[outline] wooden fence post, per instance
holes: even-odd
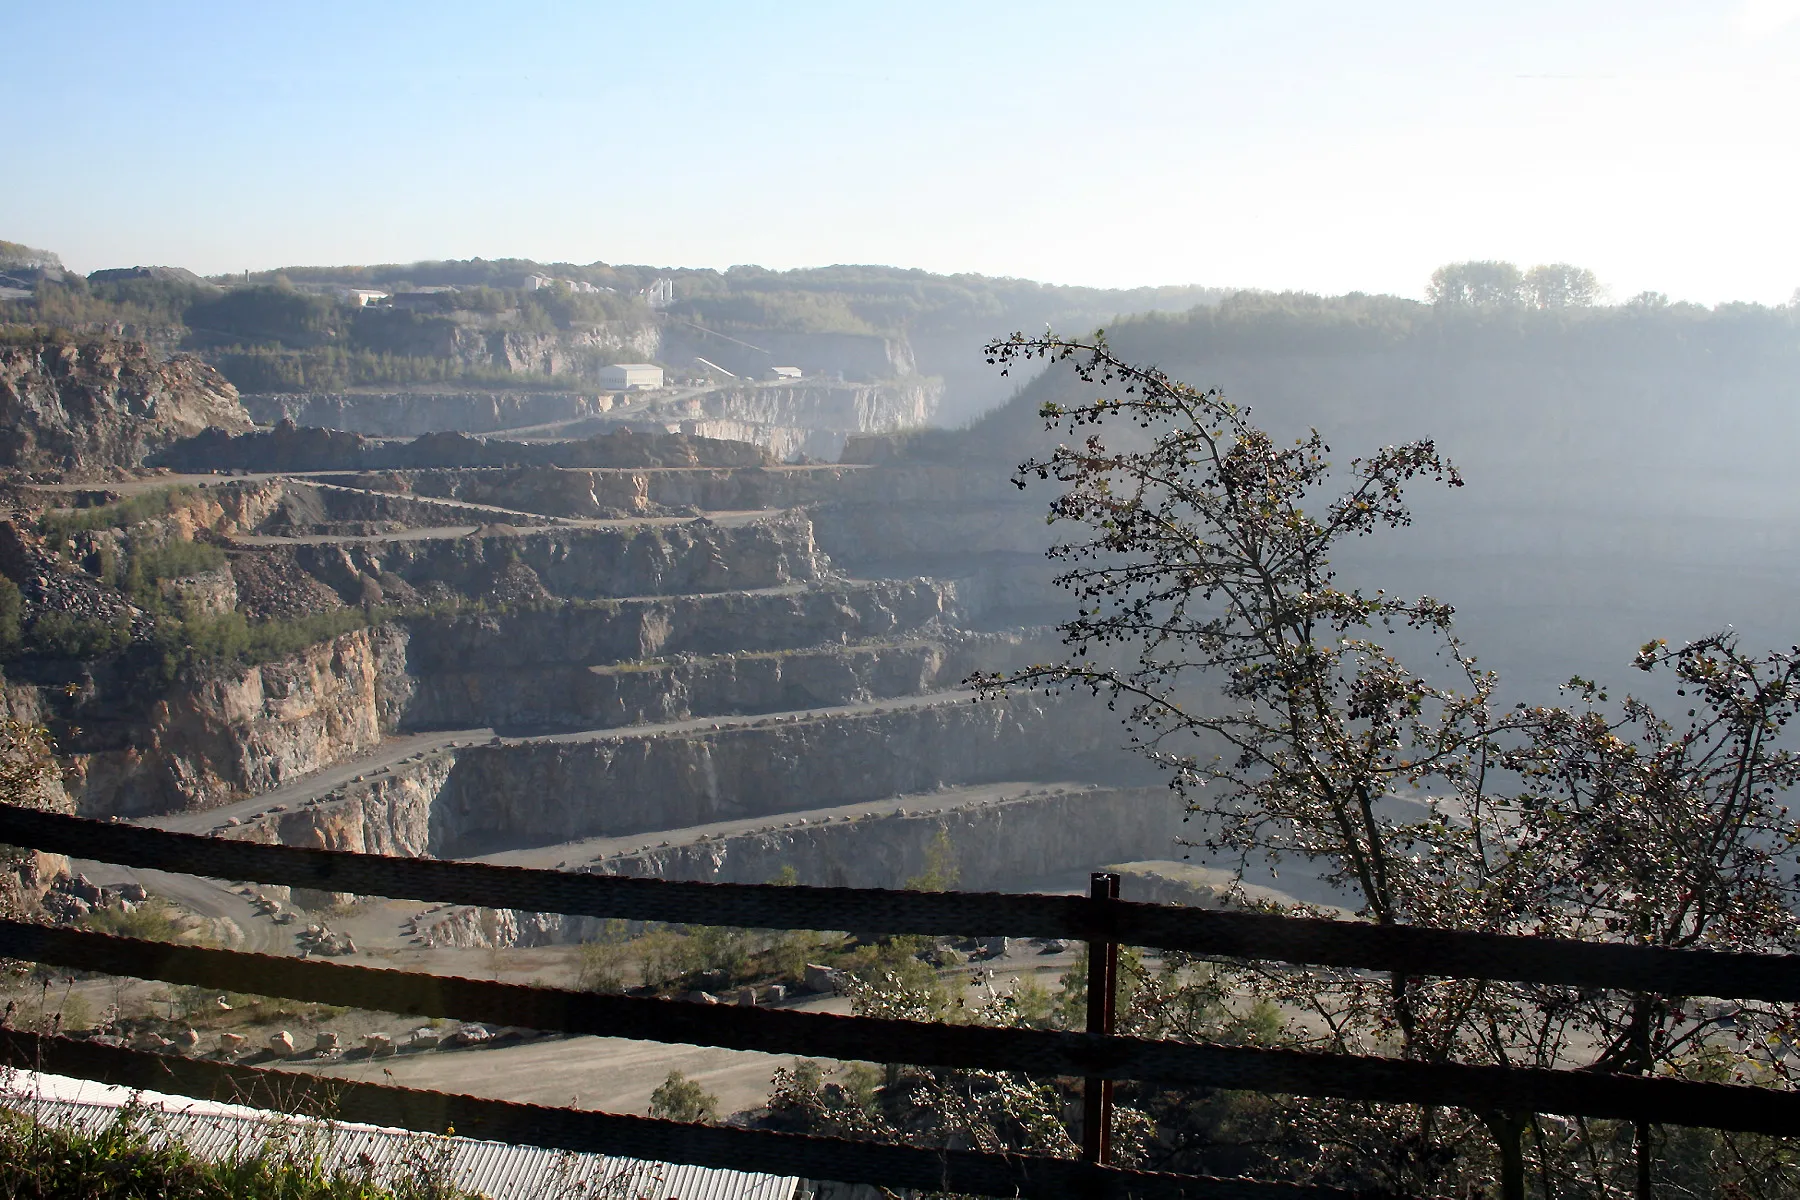
[[[1087,997],[1087,1033],[1110,1035],[1114,1033],[1118,951],[1117,942],[1090,939],[1088,950]],[[1086,1161],[1103,1165],[1110,1162],[1111,1140],[1110,1122],[1114,1084],[1112,1080],[1088,1077],[1083,1082],[1083,1154]],[[1102,926],[1103,902],[1118,900],[1121,877],[1117,873],[1095,872],[1090,876],[1090,899],[1095,902],[1095,924]]]

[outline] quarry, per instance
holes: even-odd
[[[238,395],[191,359],[169,366],[127,343],[11,363],[19,461],[54,447],[65,470],[14,478],[11,520],[0,525],[0,569],[19,591],[28,630],[68,626],[77,642],[117,630],[125,651],[27,652],[6,665],[8,715],[54,731],[69,810],[209,836],[391,855],[444,857],[653,878],[902,888],[934,876],[976,890],[1073,889],[1101,865],[1177,857],[1182,808],[1152,771],[1123,751],[1119,727],[1066,696],[977,697],[965,679],[1053,657],[1052,600],[1017,536],[1034,518],[990,473],[877,461],[886,434],[930,416],[932,388],[804,382],[587,397],[535,392]],[[41,881],[47,906],[71,915],[157,905],[205,939],[270,953],[401,964],[432,971],[573,976],[582,951],[618,937],[608,922],[206,881],[77,860]],[[841,1006],[822,966],[758,984],[700,965],[665,978],[643,967],[644,983],[715,1002]],[[145,648],[147,630],[174,620],[192,644],[210,628],[307,629],[302,645],[159,670]],[[760,1056],[698,1051],[691,1073],[746,1108],[757,1103],[771,1066]],[[347,1047],[394,1031],[288,1019],[280,1033]],[[649,1086],[628,1085],[586,1087],[596,1104],[641,1106]],[[208,1035],[206,1051],[257,1054],[260,1032]],[[1020,947],[1027,974],[1067,969],[1068,953]],[[598,1045],[577,1058],[589,1068],[627,1052]],[[450,1059],[459,1086],[485,1089]],[[182,403],[203,417],[170,423]]]
[[[1800,1192],[1800,226],[1800,0],[1708,4],[995,6],[339,5],[46,5],[8,6],[11,172],[0,201],[0,1200],[1064,1200],[1777,1200]]]
[[[1077,373],[1045,368],[976,387],[965,362],[983,351],[929,325],[847,334],[788,294],[756,323],[613,291],[606,319],[545,328],[523,288],[423,292],[418,309],[362,310],[283,283],[195,281],[182,327],[140,339],[116,324],[0,342],[0,697],[17,764],[45,738],[32,804],[84,817],[210,839],[532,869],[564,877],[932,892],[1083,893],[1106,870],[1127,901],[1368,921],[1363,883],[1328,854],[1249,854],[1220,835],[1241,810],[1173,790],[1131,714],[1085,686],[982,688],[982,679],[1067,660],[1079,599],[1056,582],[1068,523],[1046,521],[1049,492],[1022,463],[1068,441],[1044,417],[1093,400]],[[1256,405],[1276,438],[1319,433],[1362,449],[1433,433],[1468,477],[1467,496],[1417,488],[1418,529],[1349,539],[1329,566],[1353,586],[1448,597],[1501,702],[1567,694],[1570,671],[1614,679],[1651,636],[1690,636],[1727,613],[1750,640],[1779,638],[1791,611],[1792,494],[1778,437],[1724,451],[1713,427],[1685,428],[1680,397],[1706,393],[1723,414],[1794,413],[1792,316],[1759,310],[1461,310],[1389,298],[1240,295],[1120,322],[1116,346]],[[899,1016],[1065,1034],[1087,1021],[1088,944],[1069,937],[736,927],[454,903],[182,874],[37,852],[0,873],[0,903],[53,926],[281,958],[621,997],[713,1030],[742,1017]],[[837,1118],[926,1122],[916,1144],[939,1144],[942,1103],[922,1098],[935,1069],[606,1036],[393,1012],[41,967],[12,988],[16,1020],[112,1048],[568,1109],[715,1121],[762,1133],[834,1131]],[[1322,1045],[1335,1015],[1278,972],[1234,993],[1214,983],[1232,963],[1127,946],[1134,1020],[1177,1040]],[[1389,837],[1454,836],[1439,795],[1380,793],[1367,814]],[[218,328],[273,305],[331,318],[350,358],[304,323],[242,343]],[[1061,1153],[1080,1080],[1058,1079],[1041,1149]],[[1174,1093],[1137,1092],[1171,1138],[1191,1120]],[[1079,653],[1143,664],[1133,635]],[[1177,698],[1203,715],[1227,698],[1204,685]],[[1195,1141],[1179,1161],[1213,1170],[1210,1145]],[[677,1084],[702,1107],[670,1109]]]

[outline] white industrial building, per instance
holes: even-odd
[[[615,390],[654,390],[662,387],[664,382],[662,368],[653,364],[631,363],[606,365],[600,369],[600,381],[603,386]]]
[[[382,290],[344,287],[333,290],[340,300],[362,306],[371,306],[389,298],[389,293]]]
[[[801,368],[793,366],[773,366],[768,369],[766,377],[771,380],[780,381],[795,381],[803,378],[804,373]]]

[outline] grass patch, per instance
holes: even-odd
[[[191,485],[173,485],[166,488],[148,490],[112,503],[67,511],[47,512],[39,519],[38,530],[53,550],[59,549],[73,534],[108,529],[118,529],[163,516],[184,507],[199,495],[199,490]]]
[[[84,1200],[294,1200],[473,1200],[448,1182],[442,1156],[433,1154],[433,1139],[421,1137],[415,1149],[390,1167],[387,1181],[378,1180],[376,1167],[329,1170],[314,1136],[261,1138],[214,1162],[199,1157],[175,1140],[161,1137],[156,1115],[141,1107],[127,1106],[109,1123],[91,1134],[34,1119],[28,1111],[0,1107],[0,1198],[7,1200],[49,1200],[76,1196]]]
[[[80,616],[60,611],[49,611],[39,616],[24,636],[20,648],[27,652],[54,658],[93,660],[109,658],[127,649],[132,643],[132,633],[128,620],[109,621]]]
[[[97,932],[117,936],[172,943],[191,939],[192,926],[173,905],[162,899],[154,897],[137,905],[128,911],[121,907],[98,909],[81,918],[82,927]]]
[[[160,623],[157,636],[166,653],[175,655],[176,667],[204,667],[224,665],[251,665],[271,661],[382,621],[395,614],[391,609],[342,608],[294,618],[252,622],[236,611],[218,616],[197,616],[170,623],[166,631]]]

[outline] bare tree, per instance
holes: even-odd
[[[1047,358],[1108,393],[1076,405],[1045,404],[1042,419],[1069,440],[1020,466],[1014,482],[1056,481],[1049,518],[1083,533],[1050,549],[1077,611],[1062,627],[1068,658],[1008,675],[976,676],[982,690],[1085,688],[1121,715],[1136,748],[1163,767],[1200,821],[1203,850],[1237,864],[1297,862],[1344,892],[1360,918],[1380,923],[1741,949],[1794,949],[1799,832],[1780,800],[1800,771],[1780,740],[1800,704],[1800,649],[1754,658],[1722,634],[1675,649],[1647,644],[1634,665],[1667,676],[1691,707],[1678,727],[1632,696],[1615,701],[1593,682],[1573,679],[1560,705],[1497,707],[1496,681],[1455,636],[1449,604],[1343,585],[1330,563],[1340,543],[1411,522],[1403,493],[1411,482],[1462,483],[1429,440],[1382,448],[1334,473],[1319,433],[1280,445],[1224,397],[1118,359],[1102,340],[1012,337],[987,348],[1002,367]],[[1396,1051],[1406,1057],[1646,1072],[1726,1071],[1744,1078],[1779,1079],[1784,1066],[1763,1035],[1787,1031],[1789,1014],[1664,997],[1595,995],[1498,983],[1260,968],[1242,977],[1296,1014],[1291,1037],[1338,1050]],[[1531,1114],[1385,1110],[1346,1104],[1294,1104],[1288,1113],[1321,1148],[1320,1167],[1351,1174],[1366,1169],[1422,1194],[1448,1194],[1489,1170],[1517,1197],[1532,1163],[1544,1193],[1651,1195],[1653,1130],[1636,1130],[1625,1161],[1587,1129],[1550,1128]],[[1409,670],[1391,646],[1425,642],[1436,656],[1431,671]],[[1492,1155],[1470,1154],[1471,1125],[1491,1133]],[[1356,1164],[1383,1138],[1393,1147],[1376,1168]],[[1122,448],[1107,443],[1107,425],[1127,426]]]

